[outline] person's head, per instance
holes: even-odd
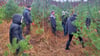
[[[28,4],[27,9],[31,11],[31,5],[30,7]]]
[[[51,15],[52,13],[54,16],[55,12],[56,11],[51,11]]]
[[[14,14],[12,18],[13,18],[13,23],[18,24],[20,25],[23,21],[23,17],[22,16],[18,14]]]

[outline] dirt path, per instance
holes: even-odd
[[[87,46],[84,48],[81,47],[81,44],[76,45],[76,42],[74,41],[72,41],[70,46],[71,50],[70,51],[66,51],[65,48],[66,42],[68,39],[67,35],[66,37],[63,37],[63,32],[58,32],[57,35],[59,36],[54,36],[51,31],[50,26],[47,31],[42,34],[36,34],[37,26],[33,26],[32,28],[30,42],[29,42],[33,47],[33,48],[27,51],[24,51],[30,54],[28,55],[31,56],[87,56],[96,55],[94,54],[95,50],[88,46]],[[8,49],[6,45],[9,43],[9,29],[10,23],[5,22],[1,24],[0,25],[0,44],[1,42],[0,47],[0,56],[4,56],[3,55],[6,49],[7,51]],[[73,40],[75,40],[74,37]]]
[[[9,42],[9,31],[10,23],[4,22],[1,24],[0,25],[0,56],[3,56],[3,53],[6,51],[4,50],[8,50],[7,46],[6,46]]]

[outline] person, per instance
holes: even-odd
[[[65,27],[68,16],[69,15],[65,15],[66,12],[64,11],[62,11],[62,23],[64,34],[65,37],[67,35],[67,31],[65,31]]]
[[[10,27],[10,32],[9,33],[11,46],[13,42],[14,37],[15,38],[17,39],[17,43],[20,43],[18,42],[24,39],[24,37],[22,35],[22,30],[21,26],[22,20],[23,22],[22,16],[18,15],[20,14],[17,14],[13,15],[13,18],[12,23]],[[16,55],[19,53],[20,49],[19,47],[17,50],[16,48]]]
[[[67,27],[68,31],[69,39],[67,42],[65,50],[66,48],[66,50],[70,50],[69,45],[70,47],[70,43],[72,39],[73,35],[73,33],[76,33],[77,31],[77,27],[72,23],[76,20],[76,16],[78,15],[74,14],[72,16],[68,18],[67,23],[68,24],[66,24],[68,28]],[[81,43],[82,43],[82,47],[84,48],[84,44],[83,40],[80,36],[78,37]]]
[[[31,8],[31,6],[26,6],[28,7],[24,10],[23,14],[24,20],[26,26],[26,30],[25,35],[28,35],[30,32],[30,26],[32,22],[31,13],[30,14]]]
[[[56,20],[55,15],[55,11],[51,11],[50,19],[52,31],[53,34],[56,35]]]
[[[90,23],[91,25],[91,20],[89,16],[87,16],[86,21],[85,20],[87,29],[89,29]],[[87,11],[87,15],[89,14]]]

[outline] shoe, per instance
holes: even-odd
[[[65,48],[65,50],[70,50],[70,48]]]

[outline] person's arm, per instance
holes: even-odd
[[[28,12],[27,11],[26,16],[30,23],[32,23],[32,19],[30,13]]]

